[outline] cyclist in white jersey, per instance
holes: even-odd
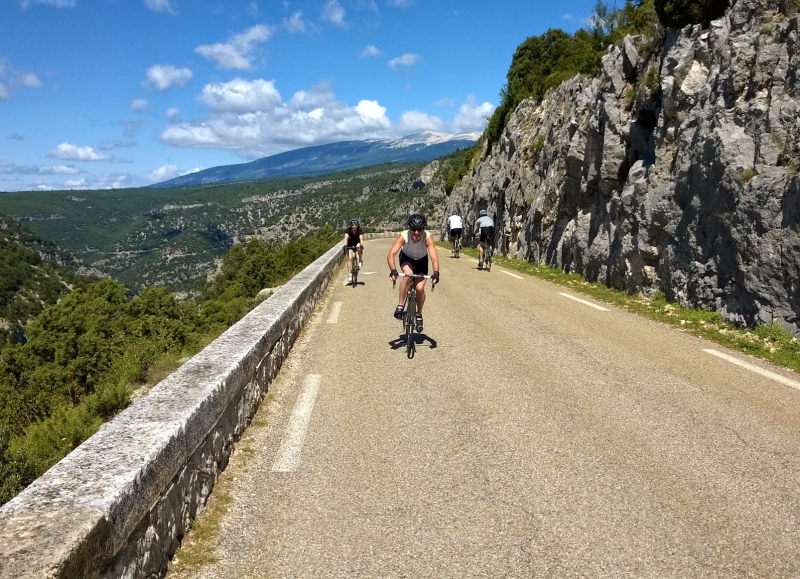
[[[463,223],[462,219],[459,215],[455,214],[447,218],[447,227],[450,240],[453,246],[453,251],[454,253],[456,239],[460,242],[463,232]]]
[[[431,278],[434,285],[439,282],[439,263],[435,244],[430,232],[425,229],[427,222],[426,218],[417,212],[408,217],[408,229],[399,234],[388,254],[387,261],[390,271],[390,277],[394,282],[398,277],[398,272],[395,268],[395,257],[400,254],[399,262],[401,270],[406,274],[428,275],[428,258],[429,256],[434,270]],[[425,300],[425,279],[414,280],[416,284],[416,318],[415,323],[417,332],[423,332],[422,310]],[[412,278],[405,277],[401,279],[398,303],[393,316],[398,319],[402,318],[405,297],[408,291]]]

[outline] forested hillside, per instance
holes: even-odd
[[[0,348],[8,341],[24,341],[24,327],[40,313],[46,306],[55,304],[58,299],[76,288],[84,287],[95,279],[82,274],[92,273],[73,256],[50,241],[22,226],[9,216],[0,213]]]
[[[38,234],[53,240],[92,267],[136,290],[161,284],[174,291],[191,292],[217,268],[216,261],[232,246],[252,236],[284,241],[300,238],[327,224],[342,228],[350,217],[358,215],[367,231],[399,228],[408,212],[417,209],[434,213],[439,193],[420,179],[424,164],[391,164],[321,176],[178,188],[151,188],[92,191],[51,191],[0,194],[0,210],[12,215]]]

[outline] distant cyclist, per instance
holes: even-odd
[[[357,251],[359,263],[359,270],[363,265],[364,235],[359,220],[356,218],[352,218],[349,222],[348,228],[345,233],[343,241],[347,249]],[[349,273],[348,276],[347,283],[352,283],[352,277]]]
[[[484,251],[486,246],[486,242],[493,243],[494,229],[494,222],[487,214],[486,210],[481,210],[479,213],[479,217],[475,223],[475,233],[480,233],[480,243],[478,248],[479,254],[479,260],[478,267],[482,269],[484,260]]]
[[[453,253],[455,250],[457,239],[460,244],[463,232],[463,222],[461,217],[457,214],[454,214],[447,218],[447,227],[449,234],[449,238],[453,246]]]
[[[407,221],[408,229],[399,234],[388,254],[387,261],[390,271],[390,277],[394,282],[398,277],[398,272],[395,268],[395,257],[400,254],[399,261],[400,267],[405,274],[409,274],[428,275],[428,258],[429,256],[434,270],[431,278],[434,285],[439,282],[439,263],[435,244],[430,232],[425,229],[427,222],[426,218],[418,213],[414,213],[409,216]],[[423,320],[422,313],[425,300],[425,279],[414,280],[416,284],[416,318],[415,323],[417,332],[423,332]],[[394,314],[395,318],[402,319],[404,307],[404,300],[409,288],[412,278],[403,277],[400,284],[399,299]]]

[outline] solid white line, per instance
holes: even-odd
[[[611,311],[604,307],[600,306],[568,294],[559,292],[561,293],[558,294],[575,301],[596,309],[602,311]]]
[[[475,259],[469,258],[468,259],[468,260],[475,263],[479,263],[479,261]]]
[[[337,322],[344,302],[334,302],[332,306],[331,312],[326,322],[332,324]]]
[[[272,467],[272,472],[293,472],[299,464],[301,452],[306,432],[321,380],[321,375],[307,375],[304,385],[303,390],[300,394],[286,430],[278,455]]]
[[[503,273],[510,276],[521,280],[526,279],[523,277],[504,270],[499,270]]]
[[[748,363],[726,354],[712,349],[703,349],[704,352],[715,356],[734,364],[791,387],[800,390],[800,382],[795,381],[778,374]]]

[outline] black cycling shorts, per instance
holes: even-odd
[[[402,270],[404,264],[408,263],[411,267],[413,273],[420,275],[428,275],[428,257],[427,255],[420,259],[416,260],[409,258],[401,249],[399,259],[400,269]]]
[[[480,232],[480,242],[482,243],[487,241],[491,242],[493,237],[493,227],[481,227]]]
[[[462,228],[455,228],[450,230],[450,237],[451,239],[455,239],[461,236],[462,234]]]

